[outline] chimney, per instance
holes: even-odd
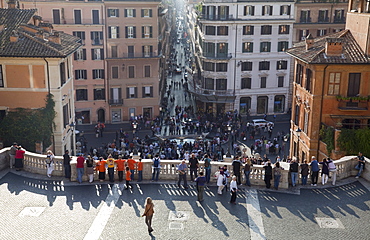
[[[331,56],[341,56],[342,54],[342,39],[340,38],[326,38],[325,50],[325,54],[330,57]]]
[[[309,33],[305,40],[306,46],[306,51],[310,49],[313,45],[314,43],[314,39],[311,34],[312,33]]]
[[[40,24],[39,22],[39,27],[43,28],[45,31],[51,33],[53,28],[52,24],[43,22],[41,22]]]
[[[40,16],[35,15],[33,16],[34,24],[35,26],[39,26],[40,22],[42,21],[42,17]]]
[[[17,32],[14,30],[13,30],[12,34],[10,36],[10,42],[17,42],[19,37]]]
[[[60,44],[61,44],[60,34],[59,34],[60,32],[59,31],[55,31],[51,36],[50,34],[48,40],[55,43]]]
[[[39,31],[35,33],[35,36],[42,39],[44,38],[44,30],[40,29],[42,30],[39,30]]]
[[[8,9],[15,9],[16,7],[16,0],[9,0],[8,3]]]

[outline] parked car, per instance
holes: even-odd
[[[252,126],[265,127],[267,124],[267,126],[271,126],[274,127],[274,123],[266,120],[264,119],[253,119],[251,124]]]

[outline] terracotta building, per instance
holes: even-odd
[[[65,149],[71,150],[74,146],[72,144],[74,137],[70,128],[70,124],[74,122],[74,96],[72,66],[72,61],[73,53],[77,51],[80,46],[79,39],[73,36],[59,31],[55,31],[52,24],[43,22],[41,17],[36,15],[36,10],[22,10],[14,8],[16,5],[14,1],[9,1],[9,9],[0,8],[0,104],[0,109],[2,117],[9,111],[19,107],[32,109],[45,107],[45,98],[50,93],[54,95],[56,116],[54,120],[55,124],[54,137],[54,144],[55,154],[61,155]]]
[[[300,161],[309,160],[314,156],[320,158],[330,155],[335,158],[336,152],[328,153],[324,145],[319,138],[319,131],[322,126],[337,128],[361,128],[368,127],[370,123],[370,112],[368,98],[370,94],[370,75],[369,44],[369,23],[370,15],[364,0],[359,3],[350,1],[347,23],[347,29],[324,37],[314,38],[310,35],[302,42],[298,43],[286,52],[295,58],[295,73],[293,87],[293,103],[291,123],[291,156],[298,156]]]

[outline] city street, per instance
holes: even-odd
[[[120,189],[120,184],[79,184],[41,177],[37,179],[31,178],[26,173],[22,176],[1,171],[0,189],[2,213],[0,219],[4,224],[0,231],[0,239],[150,239],[323,239],[329,236],[333,239],[367,239],[370,232],[366,226],[370,219],[370,191],[354,178],[342,186],[314,189],[301,189],[296,195],[285,192],[273,192],[253,188],[244,189],[243,185],[237,196],[237,205],[229,205],[230,192],[217,196],[216,186],[206,187],[205,201],[201,203],[196,201],[196,192],[193,185],[188,191],[178,189],[174,182],[163,182],[159,184],[134,184],[133,191]],[[153,221],[153,236],[148,235],[142,214],[145,200],[150,195],[155,205],[155,211]]]

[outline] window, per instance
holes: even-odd
[[[112,78],[114,79],[118,79],[119,78],[118,67],[119,66],[113,66],[112,69]]]
[[[255,8],[254,6],[248,5],[249,6],[244,6],[244,16],[254,16]]]
[[[63,106],[63,124],[65,128],[69,123],[69,115],[68,104],[67,104]]]
[[[259,63],[259,70],[269,70],[270,68],[270,62],[268,61],[262,61],[260,62]]]
[[[240,111],[239,109],[240,114],[249,114],[249,112],[251,105],[251,98],[249,97],[241,97],[240,100]]]
[[[310,69],[306,69],[306,87],[305,85],[306,90],[310,92],[312,87],[312,71]]]
[[[335,10],[334,11],[334,23],[343,23],[345,22],[345,18],[344,15],[345,17],[344,13],[345,14],[343,9],[337,9]]]
[[[153,55],[153,46],[147,45],[143,46],[142,47],[143,57],[152,57]]]
[[[266,83],[267,77],[261,77],[260,80],[260,88],[266,88]]]
[[[74,54],[74,60],[86,60],[86,49],[81,49],[81,48],[77,50]]]
[[[144,77],[150,77],[151,75],[151,69],[150,65],[146,65],[145,67],[144,65]]]
[[[278,112],[279,113],[284,112],[285,102],[285,96],[283,95],[277,95],[276,97],[275,95],[274,102],[274,112]]]
[[[271,50],[271,42],[261,42],[260,45],[260,52],[270,52]]]
[[[104,49],[91,49],[92,59],[93,60],[104,60]]]
[[[152,35],[152,26],[142,26],[142,38],[150,38],[154,37]]]
[[[301,40],[305,40],[305,39],[308,35],[309,34],[309,30],[303,29],[305,30],[299,30],[299,39]]]
[[[299,120],[300,110],[300,106],[298,105],[295,106],[295,110],[294,121],[295,125],[299,126]]]
[[[257,97],[257,114],[263,114],[267,113],[268,105],[268,97],[266,96],[259,96],[261,97]]]
[[[94,24],[100,24],[99,17],[99,10],[92,10],[93,25]]]
[[[61,23],[60,18],[60,10],[58,9],[53,9],[53,24],[59,24]]]
[[[361,77],[361,73],[349,73],[348,86],[347,96],[353,97],[351,96],[357,96],[359,94],[360,86]]]
[[[328,10],[319,10],[318,18],[318,22],[321,23],[329,22],[328,14]]]
[[[278,52],[285,52],[289,47],[289,42],[287,41],[279,41],[278,44]]]
[[[278,87],[284,87],[284,81],[285,77],[283,76],[278,76]]]
[[[300,19],[300,23],[309,23],[311,22],[310,11],[311,10],[302,10],[301,12]]]
[[[254,26],[250,25],[246,25],[244,26],[243,27],[243,35],[253,35],[254,33]]]
[[[128,56],[129,58],[133,58],[135,55],[134,48],[135,50],[134,46],[128,46]]]
[[[278,33],[281,34],[289,34],[290,26],[288,25],[279,25],[279,28]]]
[[[261,28],[261,35],[270,35],[272,32],[272,26],[270,25],[262,25]]]
[[[85,32],[83,31],[74,31],[73,34],[73,36],[77,37],[81,39],[81,43],[84,44],[85,44]]]
[[[229,18],[229,6],[219,6],[218,9],[218,16],[219,20],[225,20]]]
[[[205,57],[215,57],[215,43],[208,42],[204,42],[203,47],[203,53]]]
[[[76,100],[79,101],[87,101],[88,99],[88,94],[87,89],[76,89]]]
[[[136,27],[134,26],[127,26],[125,27],[126,33],[126,38],[136,38]]]
[[[60,76],[61,86],[63,86],[66,82],[66,69],[65,62],[62,62],[62,64],[61,62],[59,66],[60,70]]]
[[[251,80],[253,79],[249,78],[242,78],[241,81],[241,89],[251,89]]]
[[[105,78],[104,69],[93,69],[92,71],[93,79],[103,79]]]
[[[241,70],[244,71],[252,71],[252,66],[253,62],[242,62],[241,66]]]
[[[216,72],[227,72],[227,70],[228,64],[226,63],[216,63]]]
[[[296,67],[296,82],[297,84],[301,84],[302,83],[303,75],[303,66],[301,64],[297,64]]]
[[[137,87],[128,87],[126,88],[127,94],[127,98],[137,98]]]
[[[76,24],[80,24],[82,23],[81,16],[81,10],[74,10],[74,23]]]
[[[100,88],[98,89],[94,89],[94,100],[105,100],[105,89]]]
[[[118,56],[117,46],[111,46],[111,57],[113,58],[117,58]]]
[[[305,111],[304,114],[304,119],[303,132],[307,133],[308,129],[309,116],[309,112]]]
[[[109,9],[107,10],[108,12],[108,17],[119,17],[119,9]]]
[[[267,5],[263,6],[262,7],[262,15],[272,15],[273,11],[273,6]]]
[[[317,37],[326,35],[327,34],[327,30],[325,29],[318,29],[317,32]]]
[[[75,78],[76,80],[87,79],[87,70],[75,70]]]
[[[0,87],[4,87],[4,81],[3,76],[2,65],[0,65]]]
[[[116,39],[119,38],[119,26],[109,26],[108,29],[108,38],[112,39]]]
[[[330,73],[329,76],[329,82],[328,91],[328,95],[339,95],[340,89],[340,87],[341,73]]]
[[[133,66],[129,66],[128,69],[128,78],[135,78],[135,67]]]
[[[115,88],[110,88],[110,101],[108,102],[112,103],[117,104],[122,104],[123,100],[122,102],[122,95],[121,88],[113,87]]]
[[[227,79],[216,79],[216,90],[226,90],[227,88]]]
[[[101,31],[91,31],[91,35],[92,45],[102,45],[103,43],[103,32]]]
[[[141,17],[152,17],[152,9],[141,9]]]
[[[217,29],[217,35],[227,36],[228,34],[228,26],[218,26]]]
[[[125,9],[125,17],[136,17],[136,9]]]
[[[217,43],[217,57],[219,57],[224,58],[228,56],[228,43]]]
[[[246,42],[242,44],[242,52],[245,53],[249,52],[253,52],[253,42]]]
[[[214,90],[214,79],[210,78],[205,78],[205,89],[212,90]]]
[[[145,98],[153,97],[153,87],[151,86],[145,86],[143,87],[142,88],[142,97]]]
[[[281,6],[280,7],[280,15],[290,15],[291,11],[291,6],[289,5],[283,5]]]
[[[276,69],[279,70],[286,70],[287,68],[287,61],[285,60],[281,60],[277,61]]]
[[[211,62],[203,62],[203,70],[208,71],[215,71],[215,64]]]
[[[216,27],[214,26],[206,26],[205,29],[205,34],[208,35],[215,35],[216,33]]]

